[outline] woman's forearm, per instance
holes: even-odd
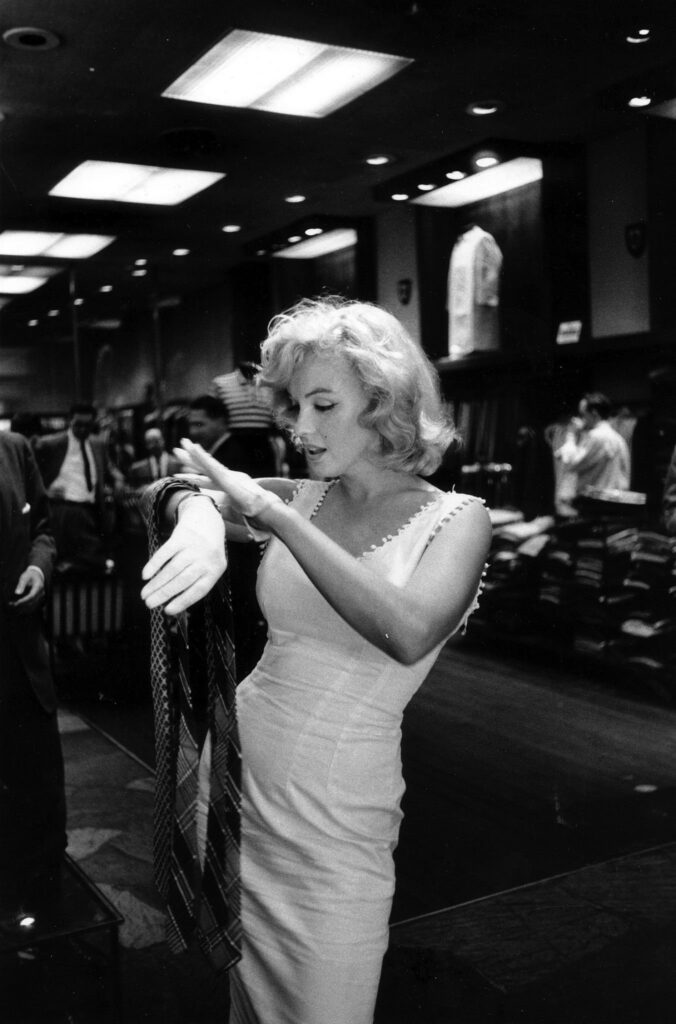
[[[364,638],[401,663],[410,664],[420,659],[459,624],[477,587],[483,565],[483,553],[474,556],[456,578],[452,571],[445,572],[443,568],[447,558],[447,549],[440,545],[441,571],[435,566],[436,579],[426,576],[424,581],[402,588],[390,582],[343,549],[292,508],[285,505],[275,505],[265,512],[265,526],[286,545],[317,589],[338,614]],[[473,562],[479,567],[474,574]]]

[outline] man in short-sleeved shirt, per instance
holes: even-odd
[[[566,467],[577,472],[579,494],[589,487],[604,489],[628,490],[630,481],[630,457],[628,445],[624,439],[608,422],[610,411],[610,402],[602,393],[594,392],[586,394],[580,401],[578,410],[582,426],[577,436],[569,435],[564,444],[555,454]]]

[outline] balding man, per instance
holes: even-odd
[[[128,484],[135,488],[147,486],[156,480],[164,478],[180,471],[180,463],[176,457],[165,450],[165,444],[162,432],[158,427],[149,427],[144,434],[144,446],[147,453],[146,457],[132,463],[128,475]]]

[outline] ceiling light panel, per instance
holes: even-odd
[[[116,237],[90,234],[74,234],[28,231],[2,231],[0,235],[0,256],[6,255],[27,257],[44,256],[67,259],[84,259],[94,255],[113,242]]]
[[[518,157],[451,183],[417,198],[412,201],[417,205],[445,207],[460,207],[541,180],[543,175],[542,160],[530,157]]]
[[[50,278],[59,272],[56,268],[44,267],[17,268],[7,265],[0,265],[0,294],[7,295],[17,295],[28,294],[41,286]]]
[[[50,196],[155,205],[177,205],[225,177],[223,173],[160,167],[114,162],[87,160],[82,163],[50,190]]]
[[[410,59],[397,56],[329,45],[310,41],[237,29],[227,35],[162,93],[164,97],[223,106],[251,108],[271,112],[318,118],[324,117],[385,81],[411,63]]]
[[[280,250],[273,253],[274,257],[305,259],[313,258],[350,247],[356,245],[358,238],[356,230],[349,228],[331,230],[293,245],[286,249]]]

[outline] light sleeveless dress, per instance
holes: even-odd
[[[427,675],[443,643],[412,666],[401,665],[360,636],[328,605],[283,543],[273,537],[267,548],[258,575],[258,596],[269,627],[268,642],[258,666],[238,687],[238,712],[243,766],[242,847],[241,851],[243,956],[231,973],[231,1024],[371,1024],[382,961],[388,943],[388,922],[394,888],[393,852],[398,838],[403,790],[400,750],[402,713]],[[361,561],[392,584],[405,585],[426,548],[448,520],[478,498],[438,492],[397,532],[363,555]],[[331,484],[310,480],[299,483],[290,505],[309,520],[317,512]]]

